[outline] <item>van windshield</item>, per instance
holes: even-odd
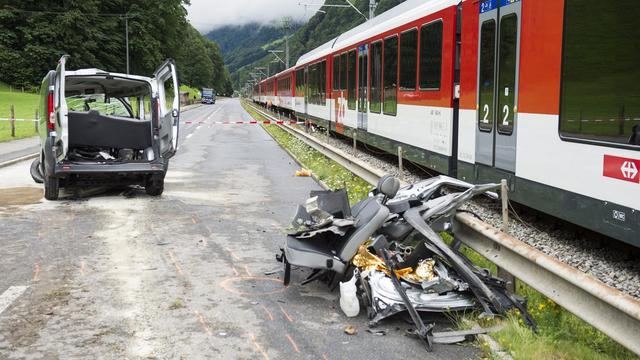
[[[80,95],[68,97],[66,99],[69,110],[72,111],[86,112],[91,110],[95,110],[104,115],[133,118],[134,117],[129,110],[130,106],[126,99],[112,98],[107,100],[103,94],[96,95]]]

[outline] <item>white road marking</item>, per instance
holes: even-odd
[[[208,116],[207,119],[209,119],[214,115],[221,110],[222,110],[222,108],[226,105],[222,105],[222,106]]]
[[[186,139],[190,139],[188,138],[192,137],[193,134],[188,134],[186,137]]]
[[[201,127],[201,125],[200,125],[196,127],[196,130],[199,130]]]
[[[19,297],[25,292],[28,286],[10,286],[0,297],[0,315]]]

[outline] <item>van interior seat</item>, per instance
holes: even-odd
[[[101,115],[97,110],[91,110],[87,112],[68,111],[69,137],[69,143],[70,147],[78,147],[85,146],[124,149],[142,150],[152,146],[151,123],[149,120],[141,120],[121,117]]]

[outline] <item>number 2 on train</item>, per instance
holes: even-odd
[[[483,108],[484,113],[484,117],[482,121],[484,123],[489,123],[489,119],[488,118],[490,109],[488,104],[485,104]]]
[[[508,120],[510,112],[509,106],[507,105],[506,104],[503,108],[503,112],[504,116],[503,121],[503,126],[508,126],[509,124],[509,120]]]

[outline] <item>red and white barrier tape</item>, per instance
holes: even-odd
[[[39,120],[35,119],[13,119],[15,121],[18,122],[36,122]],[[8,118],[0,118],[0,121],[8,121],[12,120],[12,119]]]
[[[250,121],[221,121],[213,122],[199,121],[201,122],[186,121],[181,124],[190,125],[194,124],[203,125],[255,125],[259,124],[268,125],[274,125],[272,124],[282,125],[286,124],[291,125],[303,125],[306,123],[303,121],[290,120],[284,121],[285,120],[271,121],[258,121],[252,120]]]

